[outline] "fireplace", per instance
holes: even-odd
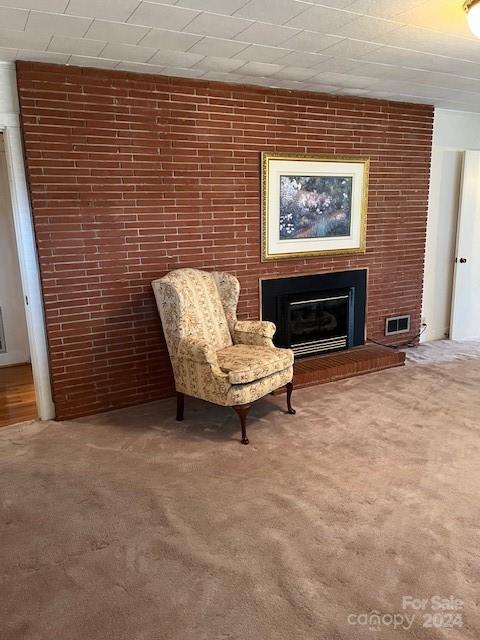
[[[291,348],[297,357],[302,357],[343,350],[364,344],[367,270],[356,270],[352,271],[266,280],[261,281],[262,303],[262,319],[274,322],[278,328],[274,340],[276,346]]]

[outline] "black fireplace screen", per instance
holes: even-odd
[[[315,299],[294,301],[289,303],[289,323],[290,345],[297,355],[346,348],[348,341],[348,324],[349,294],[333,296],[327,296]]]

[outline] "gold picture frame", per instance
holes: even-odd
[[[262,257],[262,262],[333,255],[362,254],[366,249],[366,231],[370,161],[368,157],[327,155],[323,154],[275,153],[263,152],[261,156],[262,170]],[[330,193],[307,190],[302,186],[311,183],[330,187]],[[338,203],[339,198],[344,198],[339,209],[333,209]]]

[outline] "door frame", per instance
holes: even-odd
[[[25,172],[22,140],[18,115],[13,113],[0,113],[0,131],[3,135],[13,217],[22,286],[32,368],[38,414],[41,420],[48,420],[54,418],[55,412],[51,389],[50,370],[44,310],[36,243]]]

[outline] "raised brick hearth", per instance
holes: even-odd
[[[58,418],[67,418],[168,396],[174,391],[170,367],[149,281],[172,269],[187,266],[231,271],[239,277],[242,288],[239,310],[242,318],[259,318],[259,278],[368,268],[367,334],[373,339],[386,342],[384,327],[387,315],[412,314],[411,334],[399,336],[400,343],[419,332],[433,111],[427,106],[230,85],[216,83],[22,62],[17,67],[25,149],[45,302],[54,399]],[[371,168],[366,255],[260,263],[260,151],[329,153],[370,156]]]

